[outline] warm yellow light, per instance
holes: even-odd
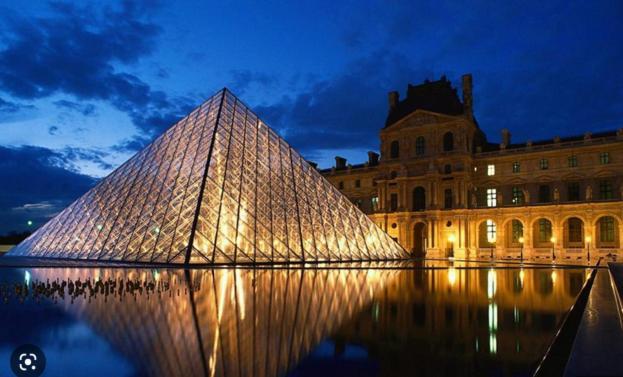
[[[592,239],[591,236],[586,236],[585,239],[586,242],[589,243],[593,240]]]
[[[450,234],[448,237],[448,241],[452,243],[454,243],[455,239],[455,235],[454,234]]]
[[[552,236],[550,239],[551,244],[552,243],[555,243],[556,241],[556,237]]]
[[[454,285],[456,282],[456,278],[457,278],[456,274],[456,270],[454,267],[450,267],[448,270],[448,282],[450,286],[454,286]]]
[[[523,244],[524,242],[524,237],[519,237],[518,242]]]
[[[557,279],[557,274],[555,270],[553,271],[552,271],[551,275],[552,283],[555,284]]]

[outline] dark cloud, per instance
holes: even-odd
[[[62,153],[45,148],[30,146],[24,146],[17,148],[9,148],[0,146],[0,204],[0,235],[14,230],[19,231],[27,229],[26,222],[30,220],[34,221],[36,226],[40,226],[56,213],[89,189],[95,184],[96,180],[91,177],[78,173],[67,168],[68,157]]]
[[[51,135],[56,135],[58,132],[59,128],[56,126],[50,126],[48,129],[48,133]]]
[[[91,116],[95,115],[96,107],[92,104],[87,104],[89,103],[84,104],[71,101],[67,100],[60,100],[53,103],[57,108],[66,109],[78,112],[84,116]]]
[[[87,161],[93,163],[103,170],[111,170],[114,166],[105,160],[110,154],[104,151],[86,148],[72,147],[66,147],[58,152],[59,160],[61,166],[72,171],[78,172],[80,170],[75,163]]]
[[[126,139],[121,142],[117,144],[112,146],[111,149],[113,152],[126,153],[132,153],[142,149],[151,141],[151,139],[138,135],[131,138]]]
[[[243,95],[251,86],[256,86],[265,89],[270,88],[277,84],[279,80],[276,75],[248,70],[231,70],[230,74],[232,78],[231,85],[232,90],[239,95]]]
[[[163,130],[162,122],[175,118],[187,109],[185,99],[171,98],[161,91],[154,90],[137,76],[117,70],[118,64],[134,64],[154,50],[161,29],[146,16],[153,4],[149,2],[136,3],[127,1],[119,7],[106,7],[99,9],[88,6],[81,7],[67,3],[52,3],[52,15],[44,18],[26,19],[13,17],[8,20],[9,26],[2,36],[4,49],[0,50],[0,89],[14,97],[26,99],[39,99],[58,93],[70,94],[81,100],[103,100],[129,115],[141,132],[151,138]],[[90,106],[62,100],[54,103],[58,106],[78,111],[89,116],[95,109]]]
[[[15,113],[21,110],[28,109],[34,109],[34,106],[30,105],[21,104],[5,100],[1,98],[0,99],[0,113]]]
[[[311,157],[317,150],[359,148],[378,148],[378,131],[383,127],[387,111],[387,92],[404,87],[409,82],[423,80],[427,77],[432,77],[432,73],[414,69],[405,56],[387,51],[379,51],[367,57],[354,61],[338,76],[322,80],[314,80],[309,83],[307,89],[294,96],[286,96],[276,103],[254,107],[260,117],[276,129],[296,148]]]

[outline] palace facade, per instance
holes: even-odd
[[[501,143],[490,143],[473,115],[472,78],[469,74],[462,76],[462,99],[446,78],[408,86],[406,98],[401,100],[397,92],[389,92],[389,111],[385,125],[380,132],[380,155],[369,151],[367,163],[351,165],[343,158],[336,156],[336,166],[320,172],[393,238],[414,255],[431,257],[484,258],[551,258],[575,260],[620,253],[623,234],[623,129],[609,132],[591,133],[570,137],[553,137],[549,140],[513,142],[509,130],[501,130]]]

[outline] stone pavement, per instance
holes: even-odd
[[[564,374],[566,376],[623,376],[623,323],[621,317],[619,295],[611,281],[611,273],[609,269],[599,269],[589,296],[588,302],[583,315]],[[623,267],[619,265],[614,265],[613,281],[618,279],[618,284],[623,284]]]

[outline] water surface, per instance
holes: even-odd
[[[41,346],[47,357],[46,376],[227,376],[464,375],[528,375],[546,350],[564,314],[572,304],[584,281],[587,271],[583,269],[519,268],[515,265],[490,266],[476,263],[429,262],[425,264],[377,265],[369,266],[345,265],[340,268],[288,268],[183,270],[169,269],[81,268],[0,268],[1,304],[0,359],[8,360],[13,349],[24,342]],[[0,375],[11,375],[7,362],[1,362]]]

